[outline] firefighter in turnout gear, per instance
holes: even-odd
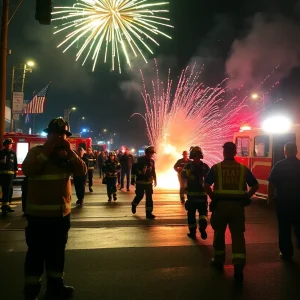
[[[187,196],[188,200],[186,201],[185,206],[187,212],[189,231],[188,236],[193,239],[197,238],[196,237],[197,224],[196,219],[196,210],[199,214],[199,229],[201,237],[204,241],[207,237],[206,229],[207,227],[207,217],[208,213],[207,204],[207,196],[203,189],[203,181],[209,170],[208,165],[202,162],[203,156],[202,150],[199,146],[195,146],[190,148],[190,155],[189,157],[192,161],[185,165],[184,169],[182,170],[181,175],[182,179],[187,182]]]
[[[152,158],[155,152],[154,146],[150,146],[145,149],[145,156],[138,158],[137,162],[133,165],[131,177],[131,184],[136,185],[136,189],[135,193],[136,195],[132,203],[132,213],[135,214],[137,206],[143,198],[146,193],[146,219],[155,219],[155,215],[152,214],[153,210],[153,201],[152,197],[153,191],[153,183],[155,187],[157,184],[155,167],[155,163]]]
[[[244,234],[245,228],[245,216],[244,207],[250,205],[252,197],[259,188],[258,182],[248,168],[237,162],[234,158],[236,154],[236,145],[231,142],[226,142],[223,147],[223,151],[224,161],[213,166],[205,179],[204,185],[204,189],[212,200],[210,204],[210,211],[212,212],[211,221],[211,225],[214,231],[214,240],[213,244],[214,250],[214,257],[212,261],[212,266],[222,270],[225,260],[225,232],[228,224],[231,233],[232,241],[232,262],[234,266],[234,272],[235,279],[239,281],[243,280],[243,271],[246,261],[246,250]],[[247,184],[251,188],[247,192]],[[214,184],[213,191],[210,187]]]
[[[180,186],[180,191],[179,189],[181,203],[185,203],[185,197],[187,180],[184,178],[182,178],[181,173],[187,163],[191,162],[190,161],[188,157],[189,155],[187,151],[183,151],[182,156],[183,154],[183,158],[178,160],[175,164],[174,167],[174,169],[177,173]]]
[[[28,179],[28,185],[26,209],[26,215],[28,224],[25,230],[26,242],[28,246],[25,262],[25,283],[24,294],[26,300],[36,300],[41,288],[41,282],[45,267],[47,276],[47,295],[52,299],[64,299],[73,295],[74,291],[73,287],[69,287],[64,285],[63,277],[64,273],[65,249],[68,237],[68,232],[70,228],[71,197],[72,193],[70,175],[83,176],[87,173],[87,168],[84,162],[75,154],[66,138],[71,135],[68,123],[61,118],[53,119],[49,124],[48,128],[44,130],[48,135],[47,140],[44,145],[31,148],[28,153],[23,163],[22,168],[23,172]]]
[[[109,156],[107,161],[104,163],[102,169],[105,174],[106,183],[107,187],[107,192],[108,200],[109,202],[112,200],[112,196],[115,202],[117,199],[117,182],[118,174],[121,170],[121,166],[119,162],[116,158],[116,154],[113,150],[112,152],[109,152]]]
[[[18,171],[17,160],[16,153],[12,149],[13,140],[10,138],[4,140],[3,144],[4,148],[0,152],[0,184],[2,188],[2,204],[1,208],[4,215],[14,211],[9,205],[11,201],[12,195],[13,184],[13,180],[16,176]]]
[[[97,158],[94,153],[91,147],[90,146],[87,150],[87,155],[86,155],[88,159],[88,175],[89,191],[92,192],[93,192],[93,180],[94,170],[97,162]]]

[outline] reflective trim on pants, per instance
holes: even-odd
[[[205,215],[201,215],[199,216],[199,220],[205,219],[204,220],[208,221],[208,217]]]
[[[47,273],[47,277],[56,278],[63,278],[64,276],[64,272],[59,272],[51,271],[47,270],[46,273]]]
[[[197,228],[197,224],[195,223],[193,224],[189,224],[189,227],[190,229]]]
[[[25,285],[32,285],[39,284],[42,280],[42,276],[26,276],[25,279]]]

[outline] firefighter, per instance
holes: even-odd
[[[196,210],[199,214],[199,229],[201,236],[203,240],[207,239],[207,235],[206,231],[207,225],[207,217],[208,213],[207,204],[207,196],[203,189],[203,182],[205,177],[208,173],[209,169],[208,165],[202,162],[203,156],[202,149],[198,146],[194,146],[196,147],[191,147],[190,152],[189,159],[193,160],[186,164],[181,173],[182,180],[187,181],[187,200],[185,206],[187,212],[189,231],[188,236],[193,239],[197,238],[196,237],[197,224],[196,221]]]
[[[6,138],[3,143],[4,148],[0,152],[0,184],[2,188],[2,204],[1,208],[4,215],[11,212],[15,211],[10,207],[10,203],[12,198],[13,180],[16,176],[18,171],[17,159],[16,154],[12,149],[13,140],[10,138]]]
[[[137,206],[143,198],[144,194],[146,194],[146,219],[155,219],[155,215],[152,214],[153,208],[153,201],[152,197],[153,191],[153,183],[155,187],[157,184],[155,165],[154,161],[152,158],[155,152],[154,146],[150,146],[145,149],[145,156],[138,158],[138,162],[133,165],[131,179],[131,184],[136,185],[136,189],[135,193],[136,195],[132,203],[132,213],[135,214]]]
[[[181,203],[185,203],[185,196],[186,186],[187,182],[185,178],[182,178],[181,173],[185,165],[190,162],[189,158],[188,157],[189,155],[187,151],[183,151],[182,155],[183,157],[184,158],[180,159],[175,163],[174,168],[174,169],[177,173],[180,186],[180,191],[179,189]]]
[[[112,199],[112,196],[115,202],[117,199],[117,177],[121,170],[121,166],[119,162],[116,158],[116,153],[112,150],[109,154],[108,160],[103,164],[103,171],[105,174],[106,183],[107,187],[107,193],[109,203]]]
[[[93,192],[93,178],[94,170],[96,165],[97,159],[91,147],[90,146],[87,150],[88,166],[88,176],[89,188],[89,192]]]
[[[214,231],[214,240],[213,244],[214,250],[214,255],[211,265],[222,271],[225,260],[225,232],[228,224],[231,233],[232,241],[232,262],[234,266],[234,278],[239,281],[243,280],[243,271],[246,261],[246,250],[244,234],[245,228],[245,216],[244,207],[250,205],[252,197],[259,188],[258,182],[248,168],[237,162],[234,158],[236,154],[236,145],[231,142],[226,142],[223,147],[223,152],[224,160],[212,167],[205,179],[204,189],[212,200],[210,204],[210,211],[212,212],[211,221],[211,225]],[[210,187],[214,184],[213,191]],[[250,188],[247,192],[247,184]]]
[[[73,175],[73,179],[77,198],[76,205],[81,206],[83,205],[84,198],[85,192],[85,185],[87,177],[86,175],[82,176],[79,176]],[[77,151],[78,156],[83,160],[87,167],[88,167],[89,163],[89,161],[87,157],[84,152],[85,152],[83,148],[81,147],[79,147]]]
[[[68,123],[61,118],[53,119],[49,124],[48,128],[44,130],[48,135],[47,140],[44,145],[31,148],[28,153],[23,163],[22,168],[23,172],[28,178],[28,194],[26,206],[26,215],[28,223],[25,231],[26,241],[28,248],[25,261],[25,281],[24,294],[26,300],[35,300],[37,297],[41,288],[41,282],[45,266],[47,277],[47,295],[52,299],[62,298],[64,299],[73,295],[74,291],[73,287],[65,286],[63,281],[65,254],[65,247],[67,242],[70,225],[71,199],[72,192],[71,187],[70,175],[83,176],[87,173],[87,168],[84,162],[71,149],[70,143],[68,142],[67,137],[71,136]]]

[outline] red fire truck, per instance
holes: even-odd
[[[13,150],[15,151],[17,156],[18,166],[19,171],[17,177],[22,177],[23,175],[21,167],[24,160],[29,150],[35,146],[44,144],[47,138],[40,135],[13,133],[5,133],[4,138],[12,138],[14,142],[13,146]],[[67,139],[70,142],[72,150],[76,150],[79,146],[85,149],[85,150],[92,145],[92,138],[84,138],[73,136]]]
[[[275,123],[269,123],[269,125],[262,128],[256,128],[252,129],[250,126],[241,127],[240,132],[234,134],[234,142],[237,146],[237,153],[236,160],[248,167],[257,179],[260,185],[257,195],[266,198],[267,196],[268,179],[271,169],[275,163],[285,158],[284,153],[284,145],[289,142],[296,142],[299,150],[300,148],[300,125],[293,125],[285,124],[278,119],[275,119]]]

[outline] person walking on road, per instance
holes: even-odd
[[[176,163],[175,162],[174,169],[177,173],[180,186],[180,190],[179,191],[181,203],[185,203],[185,197],[186,191],[187,179],[181,176],[181,173],[186,164],[187,164],[191,161],[188,157],[189,155],[187,151],[183,151],[182,156],[183,154],[183,158],[179,159]]]
[[[237,152],[236,145],[231,142],[226,142],[223,147],[223,151],[224,161],[213,166],[207,175],[204,182],[204,189],[211,199],[210,208],[212,213],[211,220],[211,225],[214,231],[214,240],[213,244],[214,250],[214,257],[212,260],[212,266],[222,270],[225,260],[225,232],[228,224],[231,233],[232,241],[232,262],[234,266],[234,276],[236,280],[243,281],[243,271],[246,261],[246,248],[244,235],[245,229],[245,216],[244,207],[250,205],[252,197],[259,188],[259,184],[249,169],[243,165],[237,162],[234,158]],[[247,192],[247,184],[251,188]],[[213,191],[210,187],[214,184]]]
[[[114,201],[118,200],[117,199],[117,177],[121,170],[121,166],[119,162],[116,158],[116,153],[113,151],[109,153],[109,157],[107,161],[104,163],[103,167],[103,171],[105,174],[105,179],[107,187],[107,191],[108,201],[111,202],[113,196]]]
[[[90,146],[87,150],[87,155],[86,155],[88,159],[88,176],[89,188],[89,192],[93,192],[93,180],[94,170],[96,165],[96,161],[97,161],[96,157],[91,147]]]
[[[145,149],[145,156],[138,158],[138,162],[133,165],[131,179],[131,184],[136,185],[136,189],[135,193],[136,195],[132,203],[132,213],[135,214],[136,212],[136,208],[146,193],[146,219],[155,219],[155,215],[153,213],[153,197],[152,199],[153,191],[153,183],[156,188],[157,182],[155,167],[155,163],[152,158],[155,152],[154,146],[150,146]]]
[[[182,180],[187,183],[187,197],[188,199],[185,203],[185,207],[187,211],[188,222],[189,230],[188,236],[193,239],[197,238],[196,237],[197,226],[196,217],[196,210],[199,214],[199,229],[201,237],[203,240],[207,239],[207,235],[206,231],[207,225],[208,208],[207,195],[203,189],[203,184],[205,176],[207,175],[209,170],[209,166],[202,161],[203,157],[202,149],[198,146],[191,147],[191,148],[189,157],[191,161],[186,164],[181,172]]]
[[[83,204],[85,193],[85,186],[87,177],[86,175],[82,176],[79,176],[73,175],[73,178],[75,190],[77,198],[76,205],[80,206],[84,205]],[[79,147],[77,152],[79,157],[83,160],[87,167],[88,167],[89,161],[87,157],[84,152],[85,152],[83,148],[81,147]]]
[[[10,138],[6,138],[3,143],[4,148],[0,152],[0,184],[2,188],[2,204],[1,208],[3,216],[14,211],[10,206],[11,201],[13,192],[13,180],[16,176],[18,171],[18,167],[16,153],[12,150],[13,140]]]
[[[124,187],[125,175],[126,177],[126,183],[127,191],[130,191],[131,176],[131,172],[134,161],[133,157],[128,148],[126,148],[125,151],[124,155],[120,158],[121,170],[121,185],[120,189],[121,191]]]
[[[268,198],[270,202],[275,204],[277,216],[278,224],[279,243],[280,257],[284,260],[291,261],[295,252],[293,247],[291,229],[293,226],[296,238],[297,247],[300,251],[300,203],[299,199],[300,165],[300,161],[297,157],[298,150],[296,143],[287,143],[284,147],[284,153],[286,158],[276,163],[272,170],[268,179],[269,183],[268,188]]]
[[[63,280],[65,256],[65,247],[67,242],[70,225],[71,199],[71,184],[70,175],[83,176],[87,173],[87,168],[83,160],[78,157],[71,149],[70,143],[65,139],[71,135],[68,123],[61,118],[53,119],[49,124],[48,128],[44,130],[48,135],[47,140],[44,145],[35,147],[30,149],[23,163],[22,168],[23,172],[28,178],[28,190],[26,208],[26,215],[28,224],[25,230],[26,241],[28,248],[25,261],[25,281],[24,294],[26,300],[36,300],[41,288],[41,282],[45,266],[47,278],[47,295],[54,299],[67,298],[73,295],[74,291],[73,287],[65,286]]]

